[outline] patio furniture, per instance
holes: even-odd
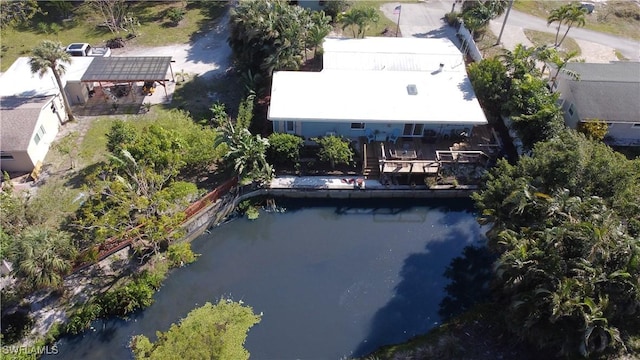
[[[370,143],[375,140],[376,136],[372,130],[370,129],[365,129],[365,135],[367,139],[368,143]]]
[[[390,150],[390,153],[391,157],[401,160],[410,160],[415,159],[417,158],[417,154],[415,150],[408,149],[410,150]]]
[[[388,142],[395,144],[400,136],[400,129],[396,128],[394,128],[392,132],[389,136],[388,138]]]

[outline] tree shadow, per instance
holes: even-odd
[[[372,320],[369,333],[353,352],[354,356],[360,357],[370,353],[381,345],[399,343],[426,332],[441,322],[438,312],[440,300],[445,296],[445,278],[442,274],[442,269],[445,269],[454,255],[459,253],[461,248],[466,244],[481,239],[480,228],[474,222],[469,229],[458,227],[440,237],[432,238],[427,245],[424,252],[413,254],[406,258],[400,274],[401,280],[395,289],[395,293],[389,302],[376,313]],[[449,211],[439,222],[446,226],[457,225],[459,213]]]
[[[444,322],[470,309],[473,305],[487,301],[490,297],[490,283],[493,277],[492,265],[496,259],[496,255],[491,253],[487,247],[470,245],[464,248],[462,256],[454,258],[444,272],[444,276],[451,281],[445,288],[447,295],[441,302],[438,313]]]
[[[103,161],[91,164],[75,172],[68,176],[63,186],[76,189],[80,188],[87,183],[87,178],[98,175],[98,172],[104,167],[105,163]]]
[[[456,34],[456,29],[452,27],[445,23],[440,28],[434,29],[428,32],[424,33],[413,34],[414,37],[421,38],[447,38],[451,40],[456,46],[460,47],[460,42]]]

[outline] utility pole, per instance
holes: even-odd
[[[399,36],[398,35],[399,29],[400,18],[401,14],[401,5],[398,5],[398,6],[394,8],[394,14],[397,14],[398,16],[396,32],[395,37]]]
[[[514,0],[510,0],[509,5],[507,9],[503,23],[501,29],[499,36],[495,45],[499,45],[506,25],[509,14],[514,2]]]

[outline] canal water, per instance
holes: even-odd
[[[223,297],[241,300],[263,316],[261,322],[249,331],[246,344],[252,359],[333,359],[365,355],[382,345],[400,342],[422,333],[439,324],[438,308],[448,281],[442,274],[452,258],[460,256],[464,246],[484,244],[484,230],[475,221],[471,202],[466,200],[437,200],[337,202],[278,200],[277,205],[287,208],[284,213],[261,213],[258,220],[236,219],[193,241],[192,249],[201,255],[195,263],[172,271],[150,307],[127,320],[115,319],[94,322],[92,331],[59,341],[57,359],[133,359],[128,343],[133,335],[144,334],[153,341],[157,330],[165,331],[195,308]]]

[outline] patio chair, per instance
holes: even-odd
[[[400,136],[400,129],[396,128],[394,128],[392,132],[388,137],[388,142],[395,144],[397,144],[396,143]]]
[[[368,143],[370,143],[375,140],[375,136],[376,137],[374,133],[371,129],[365,129],[365,135],[367,139]]]

